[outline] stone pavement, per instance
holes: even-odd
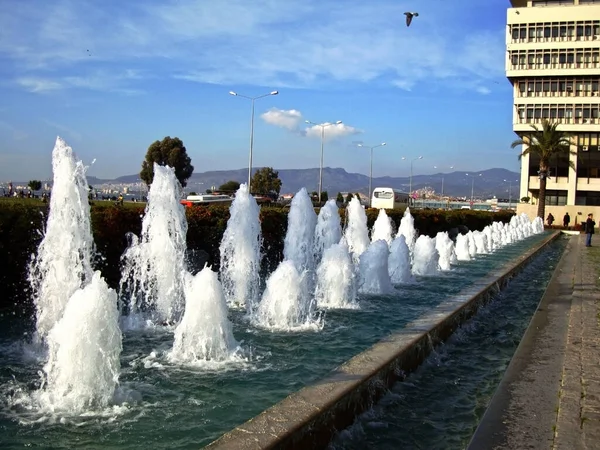
[[[585,234],[571,239],[576,243],[575,249],[578,262],[573,269],[573,288],[571,309],[559,397],[553,448],[559,450],[600,449],[600,278],[600,236],[595,234],[591,248],[586,248],[584,244]]]
[[[585,234],[571,237],[537,310],[496,392],[469,445],[469,450],[508,449],[550,449],[555,450],[600,449],[600,235],[595,235],[591,248],[585,248]]]

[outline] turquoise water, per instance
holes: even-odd
[[[105,411],[98,411],[82,417],[59,417],[27,408],[27,404],[15,405],[15,400],[38,388],[42,360],[33,352],[16,325],[4,317],[0,345],[0,448],[86,448],[137,449],[145,447],[182,449],[197,448],[207,444],[225,432],[247,420],[299,388],[321,378],[338,365],[390,333],[401,328],[447,297],[454,294],[489,272],[521,254],[546,237],[544,233],[472,261],[460,264],[450,272],[419,280],[417,284],[399,287],[392,296],[359,298],[361,309],[325,312],[325,328],[319,332],[273,333],[254,328],[237,312],[232,312],[235,338],[253,355],[245,364],[213,371],[168,365],[162,353],[172,346],[173,333],[164,329],[125,332],[122,357],[121,394],[129,399],[129,404]]]
[[[563,238],[552,243],[518,275],[512,279],[508,286],[485,307],[433,353],[422,366],[403,382],[397,383],[375,408],[359,417],[353,426],[341,433],[330,445],[330,450],[365,450],[369,449],[386,450],[438,449],[449,450],[466,448],[514,353],[542,296],[565,247],[567,238]]]

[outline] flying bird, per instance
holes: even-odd
[[[405,12],[404,15],[406,15],[406,22],[407,28],[411,24],[413,17],[417,17],[420,15],[416,12]]]

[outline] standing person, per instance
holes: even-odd
[[[549,213],[546,220],[547,220],[548,225],[551,226],[552,226],[552,225],[554,221],[554,216],[550,213]]]
[[[586,242],[586,247],[591,247],[591,240],[592,236],[594,233],[595,222],[593,219],[593,214],[589,213],[585,224]]]
[[[566,228],[568,228],[570,223],[570,217],[568,212],[566,212],[563,218],[563,226]]]

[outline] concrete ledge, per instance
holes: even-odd
[[[326,447],[336,431],[350,426],[358,415],[370,408],[396,381],[404,379],[408,373],[417,368],[436,345],[446,339],[496,293],[534,256],[550,242],[560,236],[560,232],[555,232],[517,259],[490,273],[456,295],[444,301],[400,331],[385,338],[340,366],[324,379],[291,395],[218,439],[205,448],[212,450],[281,449],[316,449]]]

